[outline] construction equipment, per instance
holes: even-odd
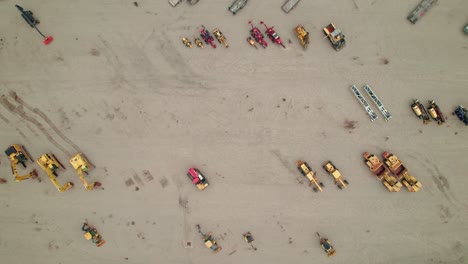
[[[211,45],[214,48],[216,48],[216,44],[214,43],[214,39],[210,34],[208,30],[202,25],[202,28],[200,32],[201,33],[200,35],[207,45]]]
[[[258,49],[256,45],[256,43],[252,37],[248,37],[247,40],[248,43],[256,49]]]
[[[276,32],[274,29],[274,27],[269,27],[262,21],[259,23],[262,24],[265,26],[266,30],[265,32],[269,38],[272,42],[282,46],[284,49],[285,47],[280,37]]]
[[[169,3],[174,7],[183,1],[181,0],[168,0]]]
[[[102,246],[105,242],[105,240],[103,240],[101,235],[99,233],[95,227],[90,227],[86,219],[83,223],[82,227],[82,231],[86,232],[84,235],[84,236],[86,240],[90,240],[94,243],[95,243],[97,247],[98,247]]]
[[[221,247],[217,245],[217,243],[212,236],[212,233],[205,234],[201,232],[201,228],[199,224],[196,225],[198,232],[202,235],[204,243],[205,246],[210,249],[213,250],[213,253],[217,253],[222,249]]]
[[[306,31],[306,30],[302,25],[298,25],[294,30],[297,36],[300,41],[301,46],[305,49],[306,49],[310,41],[309,32]]]
[[[430,115],[438,124],[438,125],[442,125],[446,120],[439,107],[434,100],[429,100],[429,103],[430,105],[427,110]]]
[[[185,37],[182,37],[182,43],[186,46],[190,48],[192,48],[192,45],[189,39]]]
[[[402,185],[394,176],[390,175],[390,172],[378,158],[374,155],[370,154],[367,152],[363,153],[364,161],[369,168],[372,173],[380,180],[381,180],[384,186],[391,192],[397,192],[401,189]]]
[[[188,169],[187,175],[192,182],[194,184],[195,184],[200,191],[204,190],[209,184],[207,180],[203,174],[197,168],[193,167],[192,167]]]
[[[311,185],[314,185],[313,189],[315,192],[320,191],[322,191],[322,187],[324,187],[324,185],[322,182],[318,182],[316,175],[316,172],[312,171],[311,167],[308,164],[308,163],[301,160],[300,160],[296,162],[296,165],[303,176],[307,177],[309,180]]]
[[[254,245],[253,247],[252,241],[253,243],[254,239],[251,233],[252,232],[246,232],[248,233],[244,233],[243,236],[245,241],[256,251],[257,249]]]
[[[410,175],[408,170],[397,156],[389,153],[385,151],[382,155],[385,163],[389,169],[396,177],[399,180],[405,185],[410,192],[417,192],[422,186],[422,185],[414,176]]]
[[[321,237],[319,233],[317,231],[316,233],[319,238],[320,242],[320,244],[324,250],[328,255],[330,257],[336,254],[336,250],[333,247],[328,239],[328,238]]]
[[[413,99],[413,104],[411,104],[411,108],[418,118],[423,120],[423,124],[427,124],[431,121],[430,116],[423,104],[417,99]]]
[[[340,189],[346,188],[348,184],[349,184],[347,180],[344,180],[340,172],[331,161],[328,161],[327,163],[323,165],[323,167],[330,175],[334,177],[335,181],[335,183],[338,187]]]
[[[217,28],[213,31],[214,36],[215,36],[219,43],[223,44],[227,49],[230,46],[227,43],[226,39],[222,32]]]
[[[43,38],[43,43],[46,45],[50,44],[53,40],[53,37],[51,36],[46,36],[37,28],[37,24],[41,23],[35,17],[34,19],[33,12],[31,11],[26,11],[20,6],[19,5],[15,5],[15,6],[21,13],[21,15],[25,21],[41,35],[44,39]]]
[[[85,187],[86,190],[89,191],[93,189],[94,187],[98,187],[101,186],[101,182],[93,182],[90,184],[88,184],[84,177],[83,173],[88,174],[88,171],[92,169],[92,166],[82,153],[78,153],[70,159],[70,162],[73,167],[76,171],[79,176],[81,181]]]
[[[454,112],[459,119],[466,125],[468,125],[468,110],[461,105],[457,107]]]
[[[253,26],[252,21],[247,22],[250,24],[252,28],[251,27],[250,33],[251,37],[255,39],[255,41],[261,45],[261,46],[265,48],[269,45],[268,44],[264,39],[264,36],[258,28]]]
[[[36,170],[33,170],[27,174],[23,175],[19,175],[17,168],[18,163],[19,163],[24,167],[22,168],[27,168],[26,163],[30,158],[24,149],[24,146],[21,146],[17,144],[14,144],[10,146],[5,150],[5,153],[9,158],[11,162],[11,169],[16,181],[18,182],[31,178],[36,178],[37,174]]]
[[[354,94],[366,111],[370,117],[372,122],[378,118],[377,114],[374,112],[368,103],[362,95],[355,85],[352,85],[351,89]]]
[[[200,48],[203,48],[203,44],[201,40],[199,38],[195,38],[194,41],[196,45]]]
[[[56,177],[58,177],[56,170],[60,168],[64,168],[64,167],[56,158],[53,154],[42,154],[37,161],[37,162],[43,171],[44,170],[54,185],[59,191],[60,192],[64,192],[69,189],[73,187],[73,183],[72,182],[68,182],[63,186],[60,185],[57,180]]]
[[[387,111],[382,103],[370,87],[369,85],[365,85],[364,89],[377,107],[384,117],[385,120],[388,121],[392,118],[391,114]]]
[[[345,36],[341,31],[334,26],[334,24],[329,24],[327,27],[323,28],[323,30],[327,38],[330,40],[331,44],[336,51],[338,51],[346,45]]]
[[[422,0],[422,2],[409,14],[407,18],[410,22],[414,24],[421,18],[425,15],[427,11],[431,8],[433,4],[434,4],[439,0]]]
[[[301,0],[288,0],[283,4],[282,9],[285,13],[289,13],[299,2]]]

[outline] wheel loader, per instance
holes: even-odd
[[[369,168],[372,173],[380,180],[381,180],[384,186],[391,192],[397,192],[401,189],[402,185],[395,177],[391,175],[389,170],[385,167],[381,160],[374,155],[370,154],[367,152],[363,153],[364,161]]]
[[[348,184],[349,184],[347,180],[344,180],[340,172],[331,161],[328,161],[327,163],[323,165],[323,167],[330,175],[334,177],[335,181],[335,183],[338,187],[340,189],[346,188]]]
[[[410,192],[417,192],[422,186],[421,182],[418,181],[414,176],[410,175],[408,170],[403,164],[401,160],[395,155],[391,154],[385,151],[382,155],[384,159],[384,161],[386,165],[389,169],[396,177],[399,180],[405,185]]]
[[[24,147],[16,144],[14,144],[10,146],[5,150],[5,153],[9,158],[11,162],[11,169],[13,174],[15,178],[15,181],[20,182],[27,179],[32,178],[36,178],[37,174],[36,170],[32,170],[30,173],[23,175],[19,175],[17,168],[18,163],[19,163],[24,167],[22,168],[27,168],[26,163],[30,159],[29,155],[25,152]]]
[[[92,167],[92,166],[82,153],[78,153],[70,159],[70,162],[73,167],[76,171],[81,181],[85,187],[86,190],[89,191],[97,187],[101,186],[101,183],[97,182],[92,182],[90,185],[85,179],[83,173],[87,175],[90,169],[91,171]]]
[[[322,191],[322,189],[324,186],[325,185],[321,182],[318,182],[316,175],[316,172],[312,171],[310,165],[309,167],[308,163],[301,160],[300,160],[296,162],[296,165],[303,176],[307,177],[309,180],[311,185],[314,185],[313,189],[315,192]]]
[[[41,168],[47,175],[59,192],[64,192],[68,190],[73,187],[73,183],[68,181],[65,185],[61,186],[57,180],[58,175],[56,171],[60,168],[64,168],[64,167],[56,158],[53,154],[46,154],[48,153],[41,155],[37,162]]]

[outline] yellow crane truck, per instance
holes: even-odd
[[[26,163],[30,159],[29,155],[25,152],[24,147],[17,144],[14,144],[10,146],[5,150],[5,153],[9,158],[11,162],[11,166],[12,172],[15,178],[15,181],[19,182],[30,178],[36,178],[38,173],[34,170],[33,170],[27,174],[23,175],[19,175],[17,168],[18,163],[19,163],[24,167],[22,168],[27,168]]]
[[[402,181],[403,185],[405,185],[410,192],[417,192],[422,186],[421,182],[418,181],[414,176],[410,175],[408,170],[403,164],[401,160],[395,155],[391,154],[385,151],[382,155],[384,159],[384,161],[386,165],[389,169],[396,177],[398,180]]]
[[[88,174],[88,170],[89,172],[92,168],[92,166],[90,163],[85,157],[82,153],[78,153],[70,159],[70,162],[73,167],[76,171],[79,176],[81,181],[85,187],[86,190],[89,191],[93,189],[94,187],[98,187],[102,184],[98,182],[93,182],[89,185],[88,183],[84,177],[84,174]]]
[[[364,161],[369,168],[372,173],[380,180],[381,180],[384,186],[391,192],[397,192],[401,189],[402,185],[395,177],[391,175],[389,170],[387,169],[379,158],[374,155],[370,154],[367,152],[363,153]]]
[[[311,185],[314,185],[313,189],[315,192],[322,191],[322,189],[324,186],[325,185],[321,182],[318,182],[316,175],[316,172],[312,171],[311,167],[308,164],[308,163],[301,160],[300,160],[296,162],[296,165],[303,176],[307,177],[310,182]]]
[[[41,155],[37,162],[41,168],[47,175],[59,192],[64,192],[73,187],[73,183],[68,181],[65,185],[61,186],[57,180],[56,178],[58,175],[56,171],[60,168],[64,168],[64,167],[56,158],[53,154],[46,154],[48,153]]]

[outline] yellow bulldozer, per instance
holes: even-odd
[[[385,151],[382,155],[385,163],[391,172],[395,175],[398,180],[402,181],[403,185],[405,185],[410,192],[417,192],[422,186],[421,182],[418,181],[414,176],[410,175],[408,170],[403,164],[401,160],[395,155],[391,154]]]
[[[56,158],[53,154],[46,154],[48,153],[41,155],[37,162],[43,171],[47,174],[49,178],[57,189],[60,191],[58,192],[64,192],[69,189],[73,187],[73,183],[68,181],[65,185],[61,186],[57,180],[56,178],[58,175],[56,171],[60,168],[64,168],[64,167]]]
[[[88,175],[88,172],[92,169],[92,165],[90,163],[85,157],[82,153],[78,153],[70,159],[70,162],[73,167],[76,171],[79,176],[81,181],[85,187],[86,190],[89,191],[97,187],[101,186],[101,183],[97,182],[93,182],[89,185],[88,183],[84,177],[84,174]]]
[[[298,25],[294,30],[299,40],[301,45],[304,49],[307,48],[308,45],[310,41],[309,32],[306,31],[306,30],[302,25]]]
[[[19,175],[17,168],[17,166],[19,163],[24,167],[22,168],[27,168],[26,163],[30,158],[29,156],[24,149],[24,147],[16,144],[14,144],[10,146],[5,150],[5,153],[9,158],[11,162],[11,166],[12,172],[15,178],[15,181],[19,182],[30,178],[36,178],[38,173],[34,170],[33,170],[27,174],[23,175]]]

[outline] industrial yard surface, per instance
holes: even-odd
[[[0,2],[0,134],[2,151],[12,144],[23,144],[34,161],[27,162],[28,170],[35,168],[41,178],[15,182],[11,173],[8,156],[0,154],[0,176],[9,182],[0,185],[0,263],[7,264],[227,263],[468,263],[467,127],[451,114],[457,105],[468,105],[468,38],[462,30],[467,21],[468,0],[440,1],[414,25],[405,18],[420,1],[346,0],[303,0],[287,15],[281,10],[284,0],[251,1],[234,16],[227,9],[232,1],[203,0],[192,6],[185,1],[174,8],[165,1],[138,0],[138,6],[132,1],[4,1]],[[361,156],[366,151],[380,157],[384,151],[396,154],[423,186],[418,193],[410,193],[403,187],[399,193],[390,193],[369,170]],[[53,153],[67,169],[58,171],[59,183],[75,182],[74,188],[60,194],[35,161],[44,153]],[[264,32],[261,20],[274,27],[285,43],[286,49],[268,40],[268,48],[253,49],[246,41],[250,31],[249,19]],[[186,48],[180,38],[198,36],[202,24],[211,32],[217,27],[224,33],[230,46]],[[428,100],[435,100],[448,120],[439,127],[434,121],[424,126],[409,106],[416,97],[426,106]],[[102,182],[102,188],[87,192],[68,161],[75,153],[83,153],[95,167],[85,179]],[[294,165],[300,159],[307,161],[325,186],[323,192],[315,193]],[[55,38],[50,45],[41,44],[41,37],[19,16],[15,3],[34,12],[42,32]],[[321,30],[331,22],[346,35],[347,44],[339,53],[333,49]],[[340,191],[321,166],[329,160],[334,163],[349,182],[348,188]],[[81,226],[84,218],[97,228],[107,243],[99,248],[84,238]],[[387,123],[361,88],[368,83],[394,117]],[[200,192],[185,175],[193,165],[203,172],[211,185]],[[355,83],[380,118],[372,122],[349,88]],[[223,250],[216,254],[204,246],[196,224],[205,232],[211,232]],[[310,32],[311,42],[307,50],[303,50],[292,30],[300,23]],[[320,246],[316,231],[329,238],[338,254],[329,258]],[[242,234],[249,231],[254,235],[256,252],[244,241]]]

